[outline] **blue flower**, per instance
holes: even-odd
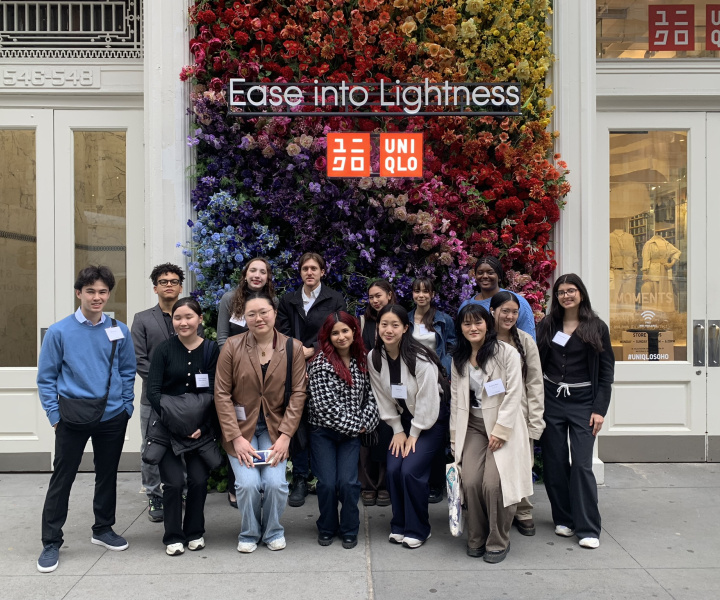
[[[243,255],[240,253],[236,253],[238,254],[235,254],[234,258],[237,263],[242,263],[244,259]]]
[[[205,256],[209,258],[213,256],[214,252],[215,251],[211,248],[207,248],[204,252]]]

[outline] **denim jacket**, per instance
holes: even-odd
[[[449,315],[436,309],[433,321],[433,328],[435,332],[436,342],[436,353],[446,371],[446,375],[450,378],[452,360],[451,353],[456,344],[456,334],[453,320]],[[408,315],[411,327],[411,334],[414,327],[415,308]]]

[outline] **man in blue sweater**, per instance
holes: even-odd
[[[52,325],[45,335],[39,359],[37,381],[41,403],[55,432],[55,455],[52,474],[42,514],[42,540],[44,548],[37,563],[39,572],[51,572],[57,568],[63,539],[62,529],[67,517],[70,492],[88,439],[92,438],[95,470],[95,490],[93,504],[95,520],[91,542],[114,551],[126,550],[128,542],[112,530],[115,519],[117,473],[128,421],[133,411],[136,362],[133,345],[127,326],[106,316],[103,311],[116,280],[108,267],[92,266],[81,270],[74,286],[81,306],[75,313]],[[83,427],[61,418],[60,401],[65,415],[81,405],[105,407],[99,422]],[[116,344],[113,357],[113,340]]]

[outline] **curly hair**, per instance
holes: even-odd
[[[170,263],[164,263],[154,267],[149,277],[155,287],[158,285],[158,281],[161,275],[165,273],[174,273],[178,278],[181,285],[183,284],[185,277],[183,269],[177,265]]]

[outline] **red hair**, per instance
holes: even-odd
[[[354,337],[350,350],[350,356],[356,360],[361,372],[367,372],[366,353],[358,320],[347,312],[338,311],[328,316],[320,330],[318,336],[319,345],[324,355],[338,376],[349,385],[353,385],[352,377],[349,369],[345,364],[330,340],[332,330],[339,321],[350,327]]]

